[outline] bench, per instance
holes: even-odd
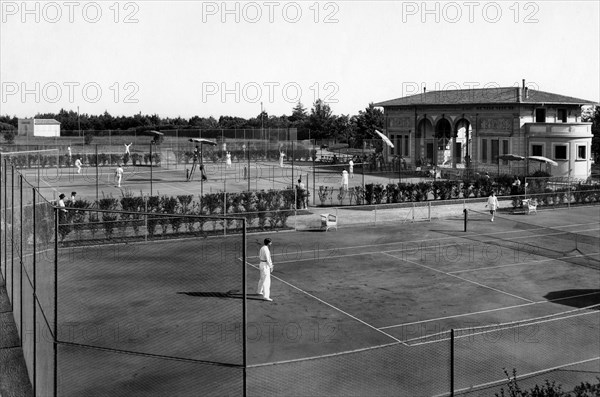
[[[337,231],[337,216],[332,214],[321,214],[321,229],[327,231],[331,228],[335,228]]]
[[[534,199],[525,199],[521,201],[527,215],[532,214],[537,214],[537,201]]]

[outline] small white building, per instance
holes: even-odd
[[[28,118],[24,119],[18,119],[18,135],[23,136],[30,136],[53,137],[60,137],[60,122],[53,119],[43,119]]]

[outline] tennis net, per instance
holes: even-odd
[[[470,235],[468,238],[490,244],[513,249],[518,248],[519,251],[532,257],[537,256],[564,261],[572,264],[600,270],[600,227],[597,219],[590,218],[588,222],[582,224],[548,225],[548,222],[535,224],[528,221],[529,219],[526,215],[508,214],[495,214],[496,221],[510,226],[505,232],[498,232],[487,234]],[[482,220],[489,221],[490,213],[469,209],[468,222]]]

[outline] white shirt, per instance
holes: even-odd
[[[350,169],[352,169],[354,164],[352,160],[351,161],[350,159],[349,164]]]
[[[83,164],[81,162],[80,159],[78,159],[75,161],[75,165],[79,167]]]
[[[118,167],[116,170],[115,176],[116,175],[118,177],[122,177],[124,171],[122,167]]]
[[[268,245],[263,245],[260,250],[259,254],[259,258],[261,262],[265,262],[270,266],[272,266],[272,263],[270,251]]]
[[[348,172],[345,170],[343,170],[342,173],[342,185],[348,185]]]
[[[499,207],[499,203],[497,197],[495,196],[490,196],[488,197],[487,206],[491,207],[490,208],[490,210],[495,210]]]

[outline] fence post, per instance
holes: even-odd
[[[567,199],[568,207],[570,210],[571,194],[571,182],[569,177],[568,182],[568,195]]]
[[[55,210],[55,228],[54,239],[55,237],[54,246],[54,304],[53,345],[53,376],[54,382],[53,386],[54,388],[54,396],[58,396],[58,322],[59,322],[58,315],[58,241],[59,237],[58,232],[58,211]]]
[[[454,395],[454,382],[455,372],[454,363],[455,359],[454,355],[455,351],[454,344],[454,340],[455,336],[454,329],[451,329],[450,334],[450,396],[453,397]]]
[[[377,211],[378,205],[375,205],[374,214],[374,224],[377,225]]]
[[[246,283],[247,275],[247,263],[246,265],[247,251],[246,236],[247,230],[246,219],[244,219],[242,225],[243,225],[242,232],[242,286],[243,290],[242,311],[242,344],[243,366],[243,396],[247,396],[247,324],[247,281]]]
[[[148,196],[144,196],[144,208],[145,216],[144,214],[145,220],[145,233],[144,238],[145,236],[145,242],[147,242],[148,238],[148,214],[147,216],[148,210]]]
[[[37,260],[36,245],[37,241],[36,224],[36,206],[37,202],[36,197],[36,192],[35,188],[32,188],[33,194],[32,204],[33,230],[33,254],[32,258],[33,266],[32,294],[33,324],[33,349],[32,380],[33,395],[37,395],[36,381],[37,377],[36,373],[37,367],[37,329],[36,306],[36,277],[37,269],[36,271]],[[22,328],[22,341],[24,338],[25,334]],[[59,217],[56,213],[56,209],[54,209],[55,217]],[[21,275],[23,271],[21,267]],[[22,282],[21,284],[21,290],[22,288]],[[23,296],[22,292],[20,296]],[[23,307],[22,303],[20,307]]]

